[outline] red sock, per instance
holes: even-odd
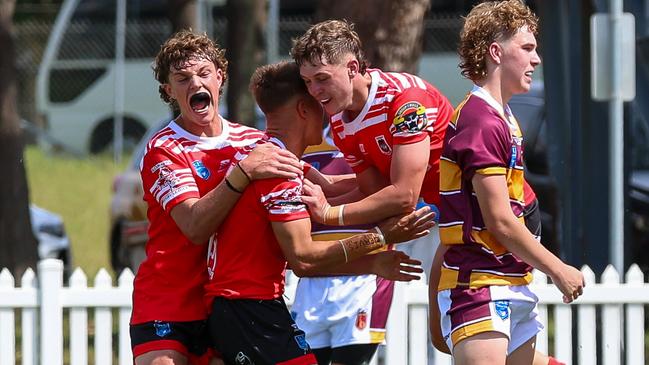
[[[550,356],[549,357],[549,361],[548,365],[565,365],[565,363],[560,362],[554,358]]]

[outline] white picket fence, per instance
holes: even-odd
[[[127,270],[120,275],[117,286],[113,288],[111,276],[102,268],[94,279],[94,286],[88,287],[85,274],[78,268],[70,278],[68,286],[63,286],[63,265],[59,260],[47,259],[38,263],[39,284],[33,271],[29,270],[21,277],[21,286],[16,288],[12,274],[4,268],[0,273],[0,365],[16,365],[16,313],[20,315],[21,365],[63,365],[64,308],[69,310],[69,348],[71,365],[112,365],[115,352],[120,365],[132,364],[128,327],[130,314],[133,274]],[[554,343],[554,356],[571,365],[574,351],[579,365],[609,364],[645,365],[645,348],[644,305],[649,303],[649,288],[638,266],[632,265],[622,284],[617,272],[610,266],[604,271],[600,283],[596,283],[595,275],[587,266],[582,269],[588,284],[583,294],[574,305],[563,305],[559,291],[540,272],[535,275],[535,290],[541,300],[540,315],[547,328],[538,336],[538,350],[548,352],[548,323],[553,323]],[[449,356],[438,352],[428,353],[427,287],[420,281],[408,284],[397,284],[387,330],[387,341],[380,360],[374,362],[389,365],[411,364],[416,365],[427,364],[431,358],[435,365],[452,364]],[[94,362],[88,359],[88,309],[94,309]],[[295,288],[292,281],[287,290],[288,300],[292,299]],[[113,309],[118,313],[117,330],[113,329]],[[573,341],[573,315],[576,316],[576,340]],[[113,331],[118,333],[118,344],[113,344]],[[598,361],[598,348],[602,356]],[[597,333],[598,324],[602,330]],[[596,310],[601,306],[601,314]]]

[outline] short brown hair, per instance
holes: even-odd
[[[205,34],[196,34],[189,30],[181,30],[170,37],[162,46],[155,59],[153,67],[154,75],[156,79],[160,84],[159,91],[161,99],[167,103],[172,104],[173,100],[168,96],[164,89],[163,85],[169,82],[169,75],[172,67],[178,69],[182,68],[188,61],[203,59],[207,59],[214,63],[215,67],[223,72],[223,81],[218,94],[221,95],[227,79],[227,69],[228,63],[225,57],[225,50],[221,48]]]
[[[258,67],[252,75],[249,88],[261,110],[265,113],[269,113],[274,111],[296,96],[306,96],[311,97],[303,81],[300,76],[299,67],[295,62],[289,61],[280,61],[280,62],[268,65]]]
[[[344,55],[350,53],[354,55],[359,62],[361,74],[364,74],[367,67],[367,63],[362,50],[362,43],[357,33],[353,30],[354,26],[345,20],[328,20],[316,24],[310,27],[303,35],[298,38],[293,40],[293,46],[291,50],[291,55],[298,65],[302,65],[306,62],[327,64],[337,63],[341,62]]]
[[[496,41],[505,41],[512,37],[520,28],[527,26],[530,32],[537,34],[538,17],[520,0],[507,0],[498,2],[494,1],[481,3],[475,6],[467,16],[461,33],[458,51],[461,60],[460,67],[463,76],[474,81],[482,80],[487,76],[486,61],[489,45]]]

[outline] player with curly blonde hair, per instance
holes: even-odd
[[[440,235],[442,243],[436,254],[430,281],[439,285],[430,287],[431,318],[439,305],[442,336],[453,355],[454,363],[462,365],[495,364],[532,364],[535,353],[536,334],[543,328],[537,317],[537,297],[529,287],[533,268],[539,269],[550,277],[563,295],[564,302],[570,303],[583,293],[584,279],[580,271],[564,263],[539,243],[526,227],[524,221],[523,134],[507,103],[513,95],[529,91],[534,70],[541,63],[536,43],[537,17],[519,0],[486,2],[475,6],[467,16],[461,35],[459,50],[462,74],[474,82],[473,89],[455,111],[445,137],[440,169]]]

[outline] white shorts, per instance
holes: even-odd
[[[437,225],[435,225],[426,236],[414,240],[394,245],[395,249],[404,252],[412,258],[422,261],[422,267],[425,272],[425,282],[428,284],[432,262],[436,251],[440,243],[439,229]]]
[[[530,289],[528,285],[522,286],[490,286],[477,289],[449,289],[438,292],[438,302],[441,315],[442,334],[448,346],[452,350],[454,345],[471,336],[481,333],[493,331],[505,334],[509,338],[508,355],[538,333],[543,327],[538,318],[537,306],[538,298]]]
[[[394,283],[388,280],[372,275],[346,276],[301,278],[298,284],[294,303],[291,309],[291,313],[298,327],[306,332],[307,341],[311,347],[315,349],[328,347],[334,348],[350,345],[383,343],[385,336],[385,327],[393,293]]]

